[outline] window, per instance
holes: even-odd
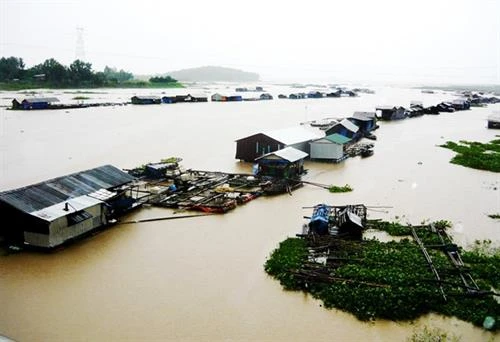
[[[76,212],[75,212],[68,215],[67,218],[68,222],[68,226],[74,225],[86,220],[93,217],[92,216],[90,213],[89,213],[83,210],[81,210]]]

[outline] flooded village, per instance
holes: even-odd
[[[13,247],[57,247],[78,238],[76,242],[54,253],[43,254],[29,250],[0,259],[1,268],[7,271],[2,284],[9,296],[9,314],[1,317],[15,337],[26,318],[20,303],[28,298],[46,316],[54,310],[44,306],[42,298],[53,295],[51,288],[72,285],[83,293],[78,298],[60,289],[68,304],[59,304],[55,315],[61,320],[76,305],[89,312],[98,304],[110,325],[88,316],[87,321],[111,339],[122,335],[118,322],[139,311],[150,322],[145,325],[158,336],[193,336],[190,326],[179,323],[189,318],[196,329],[196,338],[221,339],[229,329],[232,337],[263,338],[255,328],[272,330],[271,340],[288,338],[314,323],[319,337],[330,336],[333,328],[345,338],[408,336],[408,327],[394,323],[364,324],[342,312],[320,308],[317,300],[286,292],[262,270],[263,263],[282,238],[302,233],[304,207],[315,208],[321,218],[318,203],[326,203],[337,211],[324,211],[352,228],[365,227],[367,218],[399,219],[418,225],[425,220],[449,219],[453,224],[454,240],[462,245],[498,237],[498,223],[485,215],[500,208],[499,181],[495,174],[448,164],[452,153],[436,146],[448,140],[492,140],[498,132],[491,125],[493,112],[499,108],[498,97],[489,94],[440,92],[427,93],[417,89],[381,87],[357,92],[335,87],[323,92],[314,87],[304,93],[296,93],[296,87],[267,85],[258,90],[241,86],[232,96],[226,85],[210,85],[186,90],[185,95],[136,92],[129,90],[110,90],[92,106],[51,108],[50,102],[66,103],[64,93],[23,99],[18,94],[2,93],[2,148],[4,152],[0,201],[4,219],[3,232]],[[436,321],[444,327],[451,325],[466,337],[474,338],[487,333],[456,319],[432,316],[420,319]],[[38,336],[51,337],[44,317],[37,322],[33,333],[19,334],[28,339]],[[354,192],[335,194],[327,190],[332,184],[353,186]],[[85,275],[78,284],[64,276],[71,267]],[[133,323],[124,328],[133,339],[140,336]],[[65,327],[65,333],[81,331],[85,327]],[[132,288],[142,294],[140,299],[127,295]],[[272,329],[285,319],[287,329]],[[351,203],[362,203],[361,207],[346,211]],[[312,225],[319,233],[332,228]],[[101,299],[99,304],[87,301],[95,295]],[[42,283],[36,288],[27,283],[36,280]],[[19,104],[8,110],[14,97]],[[49,119],[53,127],[41,125]],[[29,291],[15,292],[21,286]],[[308,270],[302,277],[312,277]]]

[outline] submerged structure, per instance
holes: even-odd
[[[367,207],[361,204],[353,205],[334,206],[325,204],[319,204],[314,206],[312,215],[308,224],[304,226],[303,233],[307,235],[313,234],[322,236],[327,235],[342,237],[350,236],[352,238],[361,239],[367,220]]]
[[[325,308],[335,308],[351,313],[361,320],[387,319],[395,321],[413,320],[431,312],[464,320],[489,330],[499,330],[500,305],[497,300],[498,271],[500,264],[496,255],[489,256],[481,252],[467,251],[456,245],[446,231],[452,224],[447,221],[438,221],[427,225],[415,226],[377,220],[367,220],[365,205],[350,205],[336,206],[324,204],[304,208],[313,210],[311,217],[303,217],[310,221],[302,226],[303,232],[295,238],[288,238],[280,243],[278,248],[273,251],[264,266],[267,273],[280,281],[285,289],[305,292],[322,301]],[[369,229],[373,233],[379,232],[407,238],[384,242],[373,238],[364,239],[362,235]]]
[[[50,248],[58,246],[68,241],[113,222],[117,215],[134,207],[135,201],[124,194],[124,189],[135,180],[132,176],[111,165],[105,165],[96,168],[71,174],[24,187],[0,193],[0,212],[3,218],[2,233],[9,242],[37,247]]]

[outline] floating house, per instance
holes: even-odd
[[[361,133],[359,127],[349,120],[348,119],[344,119],[327,129],[326,128],[325,134],[328,136],[336,133],[341,135],[350,139],[356,140],[360,138],[361,137]]]
[[[307,98],[323,98],[323,93],[322,93],[318,91],[312,91],[307,94]]]
[[[372,131],[376,129],[377,128],[376,119],[376,113],[374,112],[354,112],[353,116],[348,118],[347,119],[357,126],[358,126],[360,130],[364,133],[367,133]]]
[[[345,153],[346,146],[347,146],[353,141],[351,139],[339,134],[335,133],[334,134],[328,135],[322,138],[315,140],[310,143],[310,158],[313,160],[326,160],[336,162],[340,162],[346,158]]]
[[[470,104],[472,103],[466,99],[456,99],[452,101],[452,105],[455,110],[466,110],[470,109]]]
[[[287,96],[283,94],[279,94],[278,97],[280,99],[287,99],[288,97]]]
[[[211,95],[211,101],[216,102],[223,102],[227,101],[227,97],[222,95],[218,93]]]
[[[227,96],[227,101],[230,102],[236,102],[243,101],[243,97],[241,95],[235,94],[233,95]]]
[[[175,96],[176,102],[180,103],[185,102],[208,102],[208,98],[206,95],[202,94],[189,94],[185,95],[177,95]]]
[[[392,106],[394,107],[388,106],[383,106],[375,108],[377,109],[375,110],[380,113],[379,119],[388,121],[391,120],[396,120],[405,119],[408,115],[408,114],[405,108],[400,106],[401,107]]]
[[[407,112],[408,112],[408,116],[411,118],[419,116],[421,116],[425,113],[425,109],[422,102],[420,101],[413,101],[410,103],[410,107]]]
[[[135,178],[111,165],[106,165],[100,167],[76,173],[20,188],[0,193],[0,212],[3,220],[2,233],[10,242],[45,248],[55,247],[105,225],[109,223],[117,214],[133,207],[135,202],[132,198],[125,197],[121,187],[133,182]]]
[[[16,98],[12,102],[12,109],[32,110],[41,109],[49,109],[50,106],[55,102],[59,102],[59,99],[58,99],[54,97],[42,97],[38,98],[26,98],[19,102]]]
[[[331,92],[327,93],[326,96],[327,97],[340,97],[342,93],[342,92],[339,88],[338,90]]]
[[[437,105],[437,107],[439,112],[454,112],[455,110],[455,109],[452,103],[446,102],[442,102]]]
[[[293,147],[308,154],[310,149],[309,142],[319,138],[323,135],[319,132],[314,132],[302,127],[292,127],[273,131],[259,133],[243,138],[236,140],[236,154],[235,158],[241,160],[248,162],[253,162],[255,159],[268,153],[280,150],[286,147]]]
[[[262,176],[267,176],[279,178],[298,178],[304,171],[304,160],[309,154],[291,147],[286,147],[286,148],[266,154],[255,159],[258,165],[258,170],[257,175]]]
[[[357,93],[351,90],[342,90],[341,95],[341,97],[354,97],[358,96]]]
[[[216,93],[211,96],[211,100],[214,102],[236,102],[243,101],[243,97],[241,95],[235,94],[227,96],[226,96]]]
[[[133,96],[131,99],[132,104],[138,104],[142,105],[149,104],[159,104],[163,101],[162,100],[160,97],[154,96]]]
[[[162,102],[162,103],[169,104],[176,103],[176,97],[174,96],[164,96],[161,98]]]
[[[237,92],[262,92],[264,91],[263,87],[259,86],[258,86],[253,89],[252,89],[245,87],[239,87],[234,90]]]
[[[308,96],[304,93],[292,93],[294,94],[290,94],[288,98],[291,99],[304,99]]]
[[[425,107],[423,110],[424,115],[425,114],[434,115],[439,115],[439,109],[438,107],[434,105],[434,106]]]
[[[488,122],[488,128],[493,129],[500,129],[500,111],[498,112],[496,112],[490,115],[487,120]]]
[[[253,101],[268,100],[272,100],[273,98],[273,96],[271,94],[267,93],[263,93],[259,95],[250,96],[246,97],[243,98],[243,101]]]

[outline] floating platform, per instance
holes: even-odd
[[[263,195],[273,195],[289,193],[303,185],[300,179],[287,179],[264,176],[258,176],[243,173],[239,174],[214,171],[191,170],[184,170],[179,164],[180,158],[169,162],[152,164],[148,164],[143,167],[127,171],[132,175],[141,179],[130,192],[141,203],[161,207],[199,211],[209,213],[225,213],[237,207]]]

